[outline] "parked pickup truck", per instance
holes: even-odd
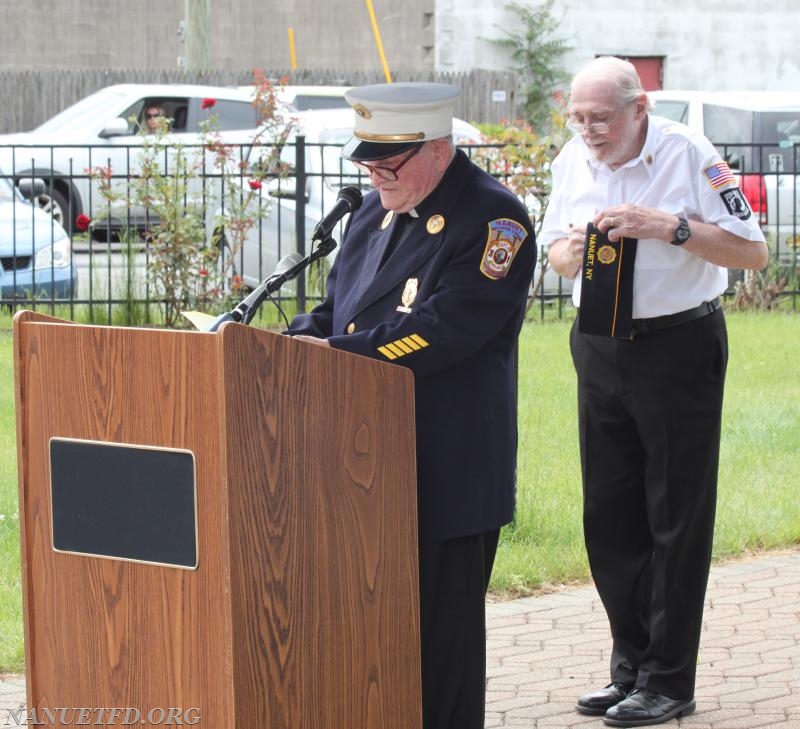
[[[781,265],[795,267],[800,263],[800,92],[743,91],[739,92],[668,91],[661,90],[647,93],[654,105],[653,113],[685,124],[702,132],[718,149],[739,179],[739,185],[757,215],[774,255]]]
[[[186,147],[188,156],[194,163],[203,153],[203,124],[213,115],[220,140],[227,144],[249,146],[259,124],[258,113],[253,104],[253,93],[225,87],[175,84],[120,84],[106,87],[82,99],[29,132],[0,135],[0,165],[6,177],[15,184],[32,175],[45,181],[45,189],[36,199],[36,205],[51,213],[68,232],[74,232],[76,219],[82,214],[93,217],[107,205],[98,191],[100,184],[89,178],[88,169],[105,167],[113,170],[112,187],[122,196],[130,192],[129,175],[140,174],[142,145],[155,139],[150,133],[139,133],[144,124],[147,110],[157,107],[163,111],[169,133],[159,142],[164,142],[163,163],[165,170],[174,162],[174,150],[179,144]]]

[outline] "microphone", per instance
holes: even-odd
[[[311,240],[324,240],[330,236],[335,226],[346,214],[351,213],[358,209],[361,205],[362,201],[362,195],[359,189],[353,186],[341,188],[337,196],[337,201],[331,209],[317,224],[314,229]]]
[[[311,240],[319,244],[305,257],[296,252],[287,255],[280,260],[272,274],[261,282],[251,293],[230,312],[220,315],[210,326],[207,331],[216,332],[222,324],[230,321],[247,324],[251,321],[257,309],[266,297],[278,290],[283,284],[296,277],[314,261],[331,253],[338,245],[330,235],[336,225],[346,214],[354,212],[361,206],[363,198],[359,188],[350,186],[341,188],[337,196],[337,201],[329,212],[315,226]]]
[[[298,252],[293,252],[281,258],[273,272],[266,280],[270,281],[286,273],[303,260],[303,255]]]
[[[297,266],[305,260],[303,256],[296,251],[281,258],[272,274],[265,279],[244,299],[231,311],[221,315],[212,323],[207,331],[216,332],[222,324],[230,321],[247,323],[251,320],[253,315],[266,296],[278,289],[281,285],[295,276],[302,269]],[[299,269],[295,273],[293,269]]]
[[[304,256],[298,252],[293,252],[283,257],[278,263],[272,274],[263,282],[263,284],[268,295],[276,291],[286,282],[296,277],[299,272],[303,270],[300,266],[305,260]]]

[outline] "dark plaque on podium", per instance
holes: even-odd
[[[50,447],[53,546],[56,551],[193,569],[198,566],[194,454],[189,451],[104,442],[51,438]]]

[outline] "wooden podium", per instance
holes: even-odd
[[[14,321],[21,540],[28,711],[69,709],[63,724],[75,724],[81,707],[106,726],[114,708],[118,725],[132,716],[139,727],[181,722],[211,729],[419,729],[421,722],[413,378],[408,370],[236,324],[208,333],[77,325],[31,312],[19,312]]]

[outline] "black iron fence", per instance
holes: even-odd
[[[290,252],[310,253],[309,237],[316,222],[330,210],[343,186],[367,187],[367,181],[339,157],[340,145],[312,142],[301,136],[280,148],[201,145],[176,148],[135,144],[107,146],[0,147],[0,201],[10,202],[20,189],[36,204],[3,205],[0,302],[11,309],[35,308],[68,318],[125,325],[169,321],[169,308],[189,308],[215,315],[233,305],[273,271]],[[766,149],[737,155],[733,144],[724,149],[729,159],[737,158],[739,181],[766,233],[772,254],[769,269],[756,275],[731,270],[728,297],[734,304],[797,309],[800,254],[800,191],[794,167],[778,163]],[[542,251],[530,291],[530,315],[541,319],[571,315],[570,284],[547,267],[546,251]],[[327,258],[281,290],[274,299],[291,311],[306,309],[322,297]],[[463,148],[477,162],[502,179],[511,175],[498,146],[470,145]],[[522,195],[535,222],[540,219],[547,192],[533,185]],[[340,227],[332,235],[339,241]]]

